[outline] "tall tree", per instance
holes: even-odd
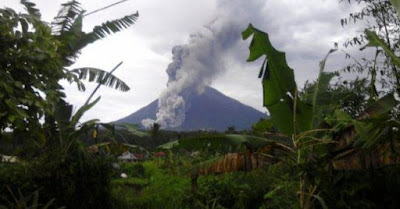
[[[95,82],[127,92],[130,88],[121,80],[106,71],[95,68],[82,68],[69,70],[68,67],[74,64],[83,48],[92,43],[131,26],[138,18],[137,12],[112,21],[108,21],[98,26],[94,27],[92,31],[87,33],[82,30],[82,23],[85,12],[78,1],[72,0],[61,5],[61,9],[51,25],[41,20],[41,15],[35,4],[26,0],[20,0],[26,11],[26,13],[18,13],[10,8],[0,9],[0,65],[0,129],[1,133],[8,130],[13,130],[14,134],[36,140],[44,139],[46,135],[55,134],[57,127],[54,117],[57,107],[60,103],[64,104],[65,93],[59,81],[64,79],[78,84],[78,89],[84,91],[85,87],[80,80],[86,78],[90,81]],[[43,119],[45,119],[44,129],[43,130]]]

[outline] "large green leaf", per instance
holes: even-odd
[[[282,101],[274,105],[269,106],[268,109],[271,114],[271,119],[281,132],[290,135],[293,133],[293,102],[289,96]],[[311,127],[311,122],[313,114],[312,113],[312,106],[301,101],[297,101],[296,122],[296,128],[301,132],[309,130]]]
[[[366,108],[365,112],[361,115],[359,120],[354,120],[353,122],[356,132],[361,138],[356,142],[364,148],[375,148],[377,143],[379,143],[385,140],[390,140],[391,138],[389,134],[393,124],[390,119],[390,111],[393,110],[397,103],[395,99],[393,94],[388,94],[382,98],[372,104]]]
[[[288,135],[292,135],[294,131],[293,128],[296,128],[300,132],[308,130],[311,128],[312,116],[312,109],[311,105],[306,104],[297,97],[297,89],[294,77],[294,72],[288,65],[285,57],[285,53],[279,51],[274,48],[269,39],[268,34],[255,28],[250,24],[246,30],[242,32],[243,40],[253,36],[249,49],[250,53],[249,57],[247,61],[253,61],[265,55],[266,58],[260,70],[259,77],[262,77],[263,90],[264,94],[264,105],[269,111],[271,115],[271,119],[275,124],[279,131]],[[296,110],[294,110],[294,97],[297,101]],[[296,126],[293,126],[293,119],[296,118]]]
[[[353,122],[355,130],[360,138],[355,142],[355,145],[363,148],[370,149],[375,149],[377,144],[384,141],[385,139],[390,141],[390,137],[388,137],[390,126],[389,128],[386,122],[386,118],[382,120],[355,121]]]
[[[340,74],[337,72],[324,72],[326,64],[326,62],[330,54],[338,50],[336,49],[331,49],[320,63],[320,69],[317,81],[314,88],[309,93],[313,95],[312,102],[312,115],[313,113],[312,124],[314,125],[318,124],[323,118],[322,117],[324,111],[330,107],[332,103],[331,98],[332,100],[332,96],[328,93],[327,92],[329,88],[329,84],[331,80],[334,76],[338,76]]]
[[[369,39],[369,43],[365,46],[361,49],[363,49],[366,47],[381,47],[392,60],[394,64],[398,67],[400,67],[400,60],[385,42],[385,41],[380,38],[376,33],[367,29],[366,28],[365,33],[367,36],[368,41]],[[396,77],[398,76],[397,74]]]
[[[377,144],[386,141],[390,141],[391,139],[390,133],[393,133],[390,130],[398,128],[398,124],[390,118],[390,111],[394,109],[397,103],[393,95],[394,94],[389,94],[375,102],[366,108],[366,110],[356,119],[351,118],[351,116],[344,112],[339,110],[335,111],[334,117],[335,119],[331,121],[327,120],[332,124],[335,123],[333,130],[340,133],[337,136],[338,141],[346,141],[347,145],[353,142],[355,146],[358,147],[370,149],[370,148],[375,149]]]
[[[273,105],[271,105],[267,107],[270,113],[271,117],[271,119],[276,127],[278,128],[280,132],[290,135],[292,134],[293,122],[293,116],[292,112],[291,103],[289,103],[286,98],[285,100],[279,102]]]
[[[279,51],[274,48],[271,43],[269,39],[268,34],[259,30],[255,28],[250,24],[246,30],[242,33],[243,39],[247,39],[252,35],[254,35],[249,48],[251,52],[247,61],[253,61],[259,58],[264,55],[268,56],[267,57],[267,62],[266,67],[264,73],[263,81],[264,91],[264,105],[267,106],[275,104],[289,92],[293,95],[295,91],[296,87],[293,70],[288,66],[286,62],[285,53]]]
[[[296,118],[296,126],[300,132],[302,132],[310,130],[312,127],[313,110],[311,105],[306,103],[299,100],[297,101]]]
[[[331,53],[335,52],[337,50],[335,49],[331,49],[325,57],[320,63],[320,69],[317,81],[313,94],[313,98],[312,102],[313,106],[313,111],[316,107],[317,101],[319,94],[317,94],[321,91],[326,91],[328,88],[330,80],[336,75],[339,75],[336,73],[326,73],[324,72],[326,64],[327,59]]]
[[[103,70],[95,68],[85,67],[87,68],[80,68],[74,69],[70,72],[76,73],[77,74],[79,79],[86,79],[90,82],[93,82],[100,83],[103,85],[122,91],[129,91],[130,89],[128,85],[123,81],[117,77]]]
[[[367,107],[364,113],[363,117],[367,116],[372,118],[381,116],[382,114],[386,114],[392,110],[397,104],[397,102],[393,94],[387,94],[387,95],[383,97],[377,101]]]

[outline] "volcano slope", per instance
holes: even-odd
[[[250,129],[252,124],[256,122],[261,118],[265,118],[267,115],[249,106],[243,104],[238,101],[227,96],[215,89],[207,86],[202,94],[192,96],[188,101],[188,107],[186,111],[186,117],[184,122],[181,126],[174,128],[167,128],[168,130],[185,131],[208,130],[225,131],[229,126],[234,126],[236,130]],[[115,122],[118,123],[124,123],[137,124],[143,128],[141,121],[148,118],[155,120],[158,109],[158,100],[155,100],[148,105],[133,113],[126,117]]]

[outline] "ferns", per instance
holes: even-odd
[[[130,90],[129,86],[124,82],[115,76],[110,73],[107,72],[96,68],[79,68],[71,71],[72,72],[77,74],[80,80],[81,79],[87,79],[91,82],[101,83],[101,84],[124,92]]]
[[[92,35],[93,35],[95,39],[100,39],[105,37],[110,34],[118,32],[129,27],[134,24],[137,19],[139,15],[137,11],[136,13],[129,15],[126,16],[120,19],[117,19],[112,21],[108,21],[99,26],[96,26],[93,30]]]

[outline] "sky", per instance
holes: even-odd
[[[272,43],[278,50],[286,52],[286,56],[289,66],[294,69],[297,84],[301,88],[307,80],[315,80],[319,70],[319,63],[335,43],[339,43],[339,48],[346,50],[351,53],[358,53],[356,49],[345,49],[341,44],[355,33],[362,30],[360,25],[341,27],[340,19],[346,17],[352,12],[360,10],[361,6],[337,0],[250,0],[246,1],[234,0],[170,0],[166,1],[152,0],[130,0],[105,10],[85,17],[83,24],[85,31],[90,31],[93,27],[106,21],[122,17],[139,11],[139,18],[133,26],[119,33],[114,34],[83,49],[81,54],[75,65],[70,68],[87,67],[94,67],[109,71],[123,60],[123,64],[114,74],[128,84],[132,90],[128,92],[120,92],[103,86],[96,95],[101,96],[101,101],[84,116],[83,120],[97,118],[104,122],[111,122],[124,117],[140,109],[159,97],[161,93],[165,90],[168,79],[165,71],[172,59],[171,51],[174,46],[186,44],[190,41],[191,35],[207,30],[208,26],[217,20],[225,18],[239,22],[244,31],[250,21],[256,27],[268,33]],[[212,79],[212,86],[226,95],[266,113],[266,110],[262,105],[262,89],[261,80],[257,78],[261,62],[247,63],[249,40],[237,42],[223,54],[223,63],[224,72],[219,74]],[[76,85],[62,82],[67,96],[67,100],[75,106],[75,112],[85,101],[96,85],[86,83],[87,92],[79,92]],[[42,20],[49,22],[56,16],[60,5],[65,0],[31,0],[36,3],[42,14]],[[339,51],[331,56],[327,63],[326,71],[338,70],[346,65],[343,53]],[[118,0],[81,0],[82,7],[89,12],[111,4]],[[9,7],[19,11],[23,10],[18,0],[1,0],[0,7]]]

